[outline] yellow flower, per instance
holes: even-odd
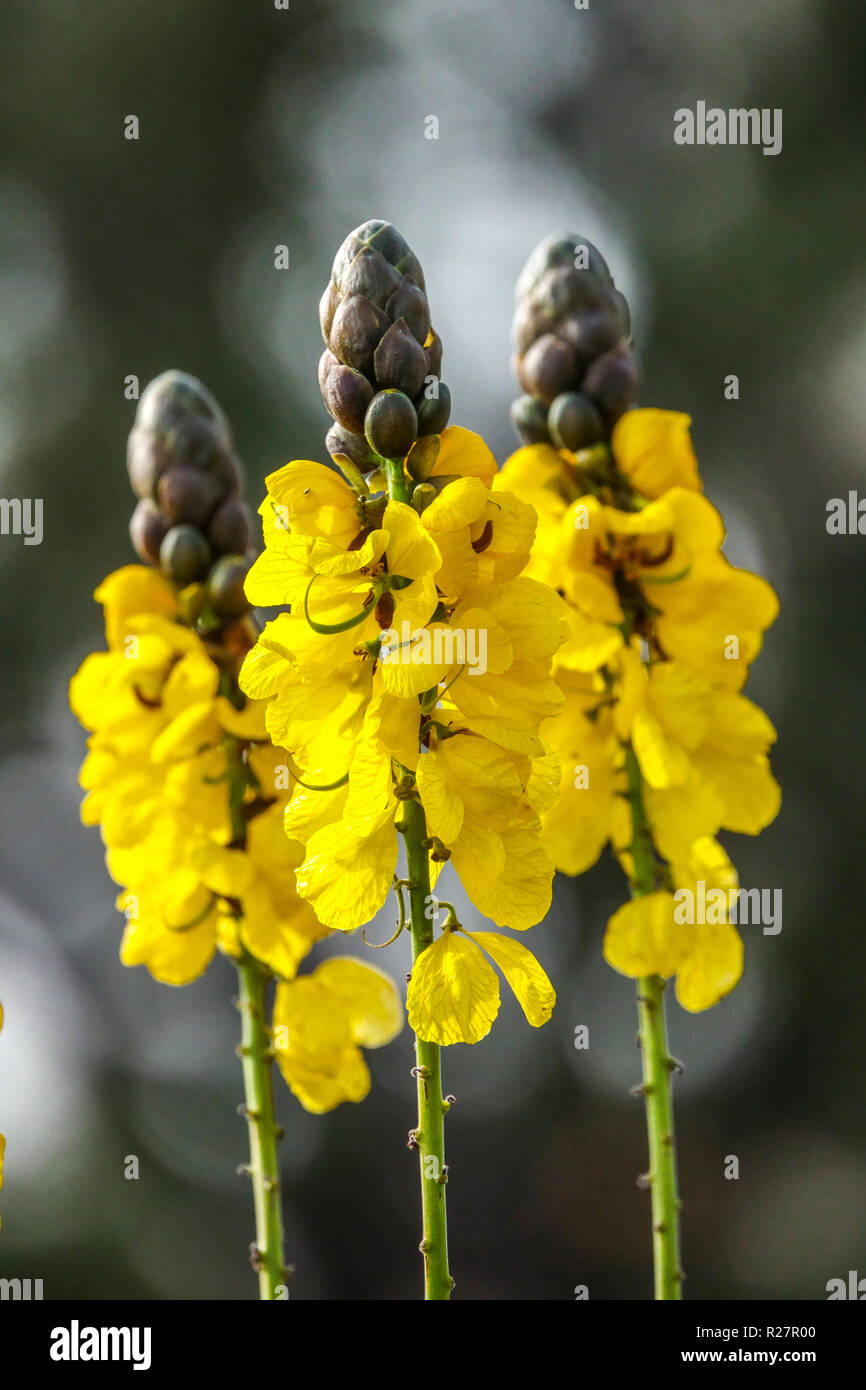
[[[273,1042],[276,1059],[285,1081],[306,1110],[322,1114],[344,1101],[359,1102],[370,1090],[370,1076],[360,1048],[377,1048],[393,1040],[403,1028],[403,1013],[395,987],[384,973],[349,957],[331,957],[307,975],[277,986],[273,1019]]]
[[[618,910],[608,922],[603,948],[606,961],[618,971],[633,978],[656,974],[668,979],[676,974],[676,993],[679,1004],[692,1013],[711,1007],[738,984],[743,968],[743,943],[735,927],[730,923],[726,906],[705,921],[687,920],[695,914],[680,912],[675,894],[663,889],[631,900]],[[683,864],[674,866],[674,880],[679,890],[686,889],[695,901],[699,879],[705,888],[722,888],[724,898],[737,884],[736,874],[721,846],[709,836],[693,843]]]
[[[770,770],[767,752],[777,736],[769,719],[756,705],[740,694],[712,687],[678,662],[664,662],[649,666],[644,685],[644,696],[634,714],[630,734],[644,781],[644,801],[656,844],[667,860],[682,860],[696,839],[715,835],[721,828],[754,836],[772,822],[778,812],[782,794]]]
[[[247,594],[261,603],[292,602],[292,610],[269,623],[245,662],[239,682],[249,697],[267,701],[266,725],[273,741],[291,749],[303,777],[286,809],[285,830],[305,844],[306,854],[297,871],[298,889],[325,925],[342,931],[358,928],[382,906],[393,882],[399,848],[394,826],[413,774],[438,847],[432,873],[448,854],[472,901],[498,924],[524,929],[539,921],[549,906],[553,865],[541,844],[541,818],[558,780],[539,728],[563,703],[552,673],[552,659],[567,630],[568,608],[544,585],[521,575],[535,531],[533,509],[504,490],[490,491],[496,464],[480,437],[453,427],[442,432],[439,454],[425,476],[432,499],[422,510],[386,499],[351,507],[342,483],[329,498],[334,510],[321,528],[294,478],[320,492],[327,485],[307,464],[290,464],[269,482],[270,515],[282,504],[289,532],[270,525],[265,504],[265,553],[252,570]]]
[[[651,499],[659,497],[671,488],[680,487],[700,491],[701,483],[690,435],[691,419],[687,414],[653,408],[627,410],[618,420],[613,431],[611,445],[617,466],[640,494]]]
[[[159,575],[141,566],[128,566],[107,578],[96,593],[104,601],[109,651],[88,657],[70,685],[71,706],[92,733],[80,780],[87,793],[81,812],[86,823],[101,825],[109,871],[122,888],[117,905],[127,918],[120,958],[128,965],[145,964],[161,982],[181,986],[200,976],[218,948],[238,952],[242,944],[281,977],[291,978],[313,943],[326,933],[309,906],[297,897],[294,871],[303,857],[302,847],[282,833],[283,810],[292,793],[290,778],[277,782],[278,771],[288,772],[265,745],[264,703],[249,701],[240,708],[220,693],[220,670],[197,635],[173,620],[176,608],[173,593]],[[243,778],[244,847],[229,848],[236,834],[230,804],[230,781]]]
[[[436,941],[419,955],[413,965],[407,999],[409,1024],[421,1039],[443,1045],[478,1042],[487,1035],[499,1011],[500,1001],[498,979],[485,956],[490,956],[499,967],[513,991],[529,1023],[537,1028],[548,1021],[555,1003],[555,993],[546,974],[530,951],[512,938],[489,932],[469,933],[462,929],[446,929]]]
[[[777,617],[778,603],[770,586],[759,576],[734,568],[720,552],[725,534],[722,519],[702,494],[685,415],[655,410],[634,410],[622,415],[611,438],[615,470],[603,497],[584,488],[590,476],[581,472],[580,456],[558,453],[546,444],[520,449],[504,466],[499,486],[512,489],[538,509],[539,524],[529,573],[562,592],[571,606],[571,635],[557,655],[557,666],[581,673],[597,670],[613,659],[634,630],[648,640],[656,656],[677,658],[716,683],[740,690],[766,630]],[[639,493],[625,510],[618,502],[617,472]],[[650,628],[643,625],[647,604],[655,617]]]

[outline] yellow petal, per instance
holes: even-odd
[[[699,924],[691,929],[695,935],[693,947],[688,957],[679,968],[676,985],[676,996],[682,1007],[693,1013],[711,1007],[734,988],[741,976],[743,967],[743,943],[736,929],[730,924],[711,925]]]
[[[425,528],[433,533],[457,531],[477,520],[486,509],[489,491],[479,477],[462,477],[447,485],[422,513],[422,522]]]
[[[354,834],[341,822],[319,829],[308,839],[306,859],[296,872],[299,893],[310,902],[322,924],[338,930],[352,931],[368,922],[385,902],[396,868],[398,851],[397,836],[392,818],[366,838]]]
[[[646,710],[638,710],[632,723],[631,738],[643,775],[651,787],[661,789],[679,785],[687,779],[690,767],[688,756],[684,750],[666,736],[661,724]]]
[[[478,477],[490,488],[497,473],[496,460],[481,436],[467,429],[456,426],[448,426],[441,434],[439,454],[431,476],[444,476],[455,474],[464,477]]]
[[[216,913],[212,912],[207,921],[187,931],[167,931],[155,918],[128,919],[120,951],[122,964],[129,966],[144,964],[155,978],[165,984],[180,986],[190,983],[203,973],[215,953],[215,925]]]
[[[649,498],[655,498],[674,485],[699,490],[701,485],[689,431],[691,420],[686,414],[649,408],[627,411],[618,421],[612,434],[612,446],[615,458],[638,492]]]
[[[368,1048],[380,1047],[392,1041],[402,1030],[404,1019],[402,1004],[393,981],[385,972],[351,957],[330,957],[316,968],[315,977],[333,1000],[333,1007],[341,1009],[347,1018],[353,1039],[358,1044]]]
[[[216,713],[220,727],[232,736],[241,740],[265,741],[267,737],[265,722],[265,703],[261,701],[248,700],[242,709],[237,709],[225,696],[219,696],[216,702]]]
[[[426,816],[429,833],[449,845],[457,838],[463,823],[464,804],[458,790],[448,780],[441,759],[434,750],[419,758],[416,773],[417,785]]]
[[[170,619],[177,615],[177,601],[173,588],[156,569],[139,565],[127,565],[108,575],[96,590],[94,596],[104,607],[107,640],[110,648],[116,649],[121,646],[129,617],[142,613],[156,613]]]
[[[529,1023],[534,1027],[540,1027],[549,1020],[556,1000],[556,994],[545,972],[537,960],[527,948],[513,939],[497,933],[473,932],[470,938],[492,957],[501,970],[517,999]]]
[[[654,974],[667,978],[676,973],[689,952],[689,928],[674,922],[674,896],[664,890],[631,900],[621,907],[609,920],[603,946],[604,957],[613,968],[633,978]]]
[[[191,706],[177,716],[153,743],[151,757],[156,764],[193,756],[218,741],[220,730],[213,701],[207,700]]]
[[[459,1042],[476,1043],[486,1036],[499,1010],[500,998],[497,977],[481,951],[471,940],[456,932],[446,932],[418,956],[413,965],[407,998],[409,1024],[421,1039],[443,1045],[451,1045]]]

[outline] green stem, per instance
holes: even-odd
[[[248,1171],[253,1187],[256,1239],[251,1248],[251,1261],[258,1276],[260,1301],[288,1298],[288,1274],[284,1260],[284,1244],[277,1146],[282,1133],[275,1120],[272,1078],[273,1055],[267,1020],[267,983],[270,972],[242,946],[241,955],[236,961],[239,983],[238,1007],[242,1023],[242,1039],[238,1051],[242,1061],[245,1097],[243,1110],[248,1126],[250,1153]],[[228,740],[226,748],[229,807],[234,845],[241,846],[246,843],[246,823],[244,815],[245,779],[240,747],[237,740]]]
[[[242,1059],[245,1094],[244,1111],[248,1126],[250,1150],[249,1174],[252,1182],[255,1212],[256,1240],[251,1249],[251,1260],[258,1274],[260,1299],[269,1301],[287,1297],[288,1274],[284,1262],[282,1221],[277,1146],[281,1131],[275,1123],[271,1068],[272,1056],[266,1020],[266,992],[267,972],[256,959],[244,951],[237,963],[240,990],[238,1005],[242,1021],[242,1040],[239,1051]]]
[[[393,500],[408,503],[409,499],[408,484],[403,459],[382,459],[387,480],[389,497]]]
[[[442,1095],[440,1049],[437,1044],[415,1037],[418,1102],[418,1127],[414,1135],[419,1155],[422,1198],[423,1237],[420,1248],[425,1259],[425,1300],[449,1300],[453,1285],[448,1266],[446,1199],[447,1170],[444,1155],[444,1116],[450,1106]],[[425,841],[427,837],[425,813],[419,800],[411,798],[403,801],[403,832],[407,851],[413,963],[433,941],[433,924],[426,914],[430,892],[429,866]]]
[[[666,983],[660,976],[641,977],[637,982],[640,1045],[642,1057],[643,1083],[641,1088],[645,1103],[649,1149],[649,1184],[651,1188],[655,1300],[672,1301],[681,1299],[682,1273],[680,1259],[679,1216],[681,1205],[677,1189],[676,1154],[671,1077],[675,1066],[668,1049],[664,999]],[[643,801],[640,769],[633,749],[628,748],[626,758],[632,819],[632,854],[634,865],[633,897],[641,897],[655,890],[656,871],[650,828]]]
[[[447,1170],[444,1157],[444,1116],[450,1105],[442,1097],[440,1047],[421,1039],[416,1036],[415,1043],[418,1101],[418,1126],[413,1136],[418,1149],[422,1196],[422,1251],[425,1267],[425,1300],[449,1301],[453,1285],[448,1266],[446,1202]],[[426,818],[423,807],[415,796],[403,801],[403,834],[407,852],[413,963],[433,941],[433,922],[427,916],[430,887]],[[383,460],[391,500],[408,502],[408,487],[403,460]]]

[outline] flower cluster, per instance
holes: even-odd
[[[248,952],[278,978],[281,1014],[296,1018],[275,1052],[286,1082],[308,1109],[319,1111],[365,1095],[370,1081],[358,1046],[376,1046],[396,1035],[403,1021],[393,983],[378,970],[347,960],[337,989],[327,973],[314,985],[296,978],[299,963],[328,931],[296,891],[294,873],[304,849],[283,834],[283,813],[294,792],[291,772],[265,731],[264,706],[239,692],[236,673],[255,632],[248,616],[222,617],[199,583],[180,589],[160,569],[130,564],[108,576],[95,593],[104,608],[107,650],[89,655],[70,683],[70,707],[91,734],[79,781],[86,792],[81,819],[101,827],[109,873],[122,888],[116,903],[127,918],[120,955],[126,965],[144,964],[157,980],[180,987],[201,976],[217,950],[237,958]],[[292,1011],[295,991],[308,1000],[315,997],[322,1019],[310,1005]]]
[[[538,526],[529,574],[557,589],[570,607],[570,634],[555,656],[556,675],[564,697],[563,710],[543,731],[559,755],[563,775],[556,802],[544,816],[544,842],[561,870],[574,875],[590,868],[609,841],[633,878],[636,824],[644,817],[653,860],[654,890],[626,905],[609,923],[604,953],[611,964],[628,975],[676,975],[678,1000],[689,1010],[706,1009],[737,983],[742,970],[742,943],[732,923],[679,924],[675,919],[673,889],[736,886],[736,873],[715,838],[722,829],[757,835],[776,815],[781,797],[766,755],[776,735],[766,715],[740,692],[777,610],[776,596],[763,578],[731,565],[722,552],[726,529],[719,514],[703,494],[686,415],[654,409],[629,409],[618,417],[608,440],[574,452],[542,442],[522,447],[509,459],[495,484],[536,507]]]
[[[285,810],[285,831],[303,842],[307,852],[296,873],[300,892],[326,926],[349,931],[367,922],[383,904],[395,878],[404,801],[418,798],[426,816],[431,881],[450,858],[472,902],[498,925],[524,929],[542,920],[550,901],[553,864],[541,843],[541,816],[554,799],[559,779],[554,757],[538,735],[541,722],[558,712],[563,700],[551,673],[551,660],[564,635],[568,610],[548,587],[523,575],[536,525],[532,508],[506,491],[492,491],[496,462],[478,435],[450,426],[418,457],[413,449],[408,458],[411,503],[357,491],[326,467],[296,460],[269,477],[262,507],[265,547],[246,583],[253,604],[291,607],[267,625],[241,671],[240,686],[251,698],[267,700],[265,723],[275,744],[291,750],[302,776]],[[432,1040],[473,1042],[486,1034],[497,1009],[474,988],[474,975],[488,967],[468,938],[457,946],[449,927],[413,974],[408,1003],[417,1033]],[[510,940],[497,957],[509,981],[540,969],[525,949]],[[545,1022],[554,999],[546,978],[537,997],[514,985],[531,1023]]]

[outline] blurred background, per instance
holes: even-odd
[[[866,60],[858,7],[832,0],[594,0],[582,11],[569,0],[291,0],[290,9],[202,0],[77,1],[7,0],[0,13],[0,492],[44,500],[44,543],[0,536],[2,623],[0,985],[0,1126],[8,1139],[0,1276],[43,1277],[45,1298],[252,1299],[256,1292],[245,1254],[253,1233],[250,1191],[234,1167],[245,1158],[233,969],[219,958],[199,983],[176,992],[117,962],[120,927],[97,833],[79,827],[76,776],[85,737],[66,707],[67,678],[103,637],[92,590],[107,571],[130,560],[125,442],[136,409],[123,387],[174,365],[204,378],[229,413],[257,505],[265,475],[291,457],[323,458],[328,419],[316,388],[317,303],[343,235],[369,216],[394,220],[422,259],[457,422],[484,433],[501,462],[511,450],[509,336],[514,280],[533,245],[549,231],[570,228],[597,243],[629,301],[644,372],[643,403],[689,411],[706,488],[729,522],[728,556],[768,577],[783,605],[747,690],[776,721],[783,813],[759,840],[727,837],[743,884],[784,890],[782,934],[747,929],[746,978],[729,999],[696,1018],[671,1004],[672,1049],[687,1065],[676,1085],[687,1298],[824,1299],[827,1279],[866,1269],[866,1173],[863,703],[866,539],[826,534],[826,501],[866,486],[862,385],[866,354],[861,136]],[[552,1023],[531,1031],[509,997],[488,1040],[446,1052],[452,1263],[459,1299],[570,1299],[585,1284],[592,1300],[650,1297],[649,1197],[634,1182],[647,1160],[642,1106],[627,1093],[639,1077],[633,985],[601,962],[602,924],[624,897],[620,870],[607,858],[581,881],[559,880],[553,912],[531,941],[560,992]],[[297,1299],[404,1299],[420,1295],[416,1160],[404,1147],[415,1103],[409,1030],[369,1058],[375,1085],[367,1101],[321,1118],[306,1116],[278,1080],[288,1249]],[[783,152],[674,145],[674,110],[696,104],[783,108]],[[401,978],[407,963],[397,947],[371,959]],[[325,944],[323,951],[365,951],[356,938]],[[739,376],[740,400],[724,399],[724,377]],[[290,269],[274,269],[274,246],[289,247]],[[123,139],[127,115],[139,117],[140,139]],[[122,1175],[129,1154],[141,1161],[137,1182]],[[727,1155],[739,1157],[740,1179],[725,1180]],[[589,1026],[589,1050],[574,1049],[579,1024]],[[390,935],[390,908],[370,938]]]

